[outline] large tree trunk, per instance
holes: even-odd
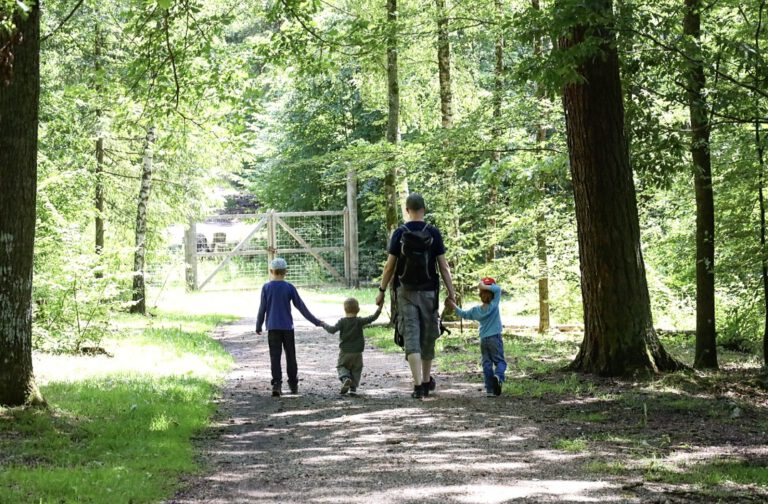
[[[693,162],[696,209],[696,342],[694,368],[718,368],[717,358],[715,316],[714,240],[715,224],[710,152],[710,130],[705,93],[705,76],[700,47],[701,23],[700,14],[702,7],[700,0],[685,0],[684,31],[688,53],[686,76],[691,125],[691,153]]]
[[[133,303],[129,312],[134,313],[146,314],[146,298],[145,277],[144,273],[146,250],[147,208],[152,185],[153,143],[155,139],[154,128],[150,127],[147,133],[140,190],[138,198],[135,237],[134,267],[132,297]]]
[[[27,18],[13,17],[19,32],[10,36],[0,29],[0,405],[17,406],[42,400],[35,386],[32,361],[32,290],[34,243],[36,215],[36,188],[38,132],[40,27],[39,8],[37,4],[30,8]]]
[[[618,56],[614,43],[615,35],[605,26],[575,25],[559,43],[565,49],[575,48],[591,36],[600,39],[600,54],[584,57],[576,68],[581,80],[564,86],[564,101],[571,170],[573,182],[579,244],[585,332],[579,353],[570,365],[570,369],[612,376],[680,369],[681,365],[665,352],[653,328],[649,297],[640,243],[640,233],[635,191],[624,130],[624,118]],[[611,15],[611,0],[600,0],[588,4],[583,15],[571,19],[605,19]]]
[[[386,139],[395,149],[400,141],[399,116],[400,110],[400,101],[398,75],[398,33],[397,25],[398,21],[397,0],[387,0],[387,21],[388,25],[387,44],[387,78],[388,100],[388,117]],[[384,186],[386,198],[386,222],[388,237],[397,228],[399,220],[398,213],[400,206],[398,195],[398,183],[399,175],[395,156],[391,156],[390,161],[390,166],[384,180]]]

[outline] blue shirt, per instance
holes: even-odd
[[[256,332],[262,332],[262,326],[266,318],[266,330],[292,330],[294,326],[291,311],[291,302],[304,317],[316,326],[320,326],[322,322],[312,315],[301,299],[295,287],[289,282],[282,280],[274,280],[267,283],[262,287],[261,298],[256,325]]]
[[[430,253],[428,268],[434,280],[433,285],[431,290],[438,290],[439,284],[437,265],[437,257],[445,254],[446,250],[442,236],[438,228],[432,225],[428,225],[427,229],[433,237]],[[388,253],[395,256],[399,259],[401,254],[401,247],[400,240],[404,230],[402,225],[393,232],[388,248]],[[421,231],[427,223],[423,221],[409,221],[403,225],[412,231]],[[401,269],[396,267],[393,286],[395,289],[400,286],[399,276]]]
[[[501,334],[502,330],[502,325],[500,316],[499,305],[501,294],[501,288],[496,284],[491,284],[490,289],[493,294],[493,299],[485,310],[482,305],[476,306],[466,311],[457,307],[455,311],[457,315],[465,319],[479,321],[479,334],[481,339],[487,337]]]

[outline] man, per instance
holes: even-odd
[[[406,357],[412,374],[414,386],[412,397],[419,399],[428,395],[435,387],[435,382],[431,375],[432,362],[434,355],[435,341],[439,335],[438,302],[439,280],[437,273],[438,267],[446,288],[449,300],[456,300],[449,266],[445,257],[445,247],[439,229],[424,222],[425,206],[423,197],[417,193],[411,193],[406,200],[406,209],[409,218],[407,222],[393,232],[388,249],[388,258],[383,272],[376,303],[380,306],[390,281],[394,278],[393,290],[396,298],[397,314],[396,324],[404,339]]]

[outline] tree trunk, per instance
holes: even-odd
[[[546,216],[544,212],[544,206],[540,204],[538,210],[536,236],[538,266],[539,272],[538,286],[539,308],[539,333],[546,333],[550,328],[549,280],[548,275],[548,255],[546,229]],[[536,141],[537,147],[543,147],[547,139],[547,131],[543,124],[536,124]],[[540,57],[542,50],[542,43],[538,33],[533,39],[533,49],[535,57]],[[537,100],[543,101],[545,97],[543,86],[537,84],[535,93]],[[541,179],[539,190],[542,203],[546,199],[545,182]],[[540,9],[539,0],[531,0],[532,8],[536,10]]]
[[[718,365],[717,359],[715,317],[714,239],[715,224],[710,152],[710,131],[705,94],[705,77],[700,46],[700,14],[702,7],[700,0],[685,0],[684,31],[688,53],[686,73],[687,91],[691,123],[691,153],[693,162],[696,209],[696,342],[694,367],[717,369]]]
[[[155,139],[154,127],[150,127],[147,133],[140,190],[138,198],[138,204],[136,221],[134,267],[132,304],[130,312],[135,313],[146,314],[146,294],[144,273],[146,249],[147,209],[152,183],[153,143]]]
[[[398,40],[397,27],[398,19],[397,0],[387,0],[387,21],[388,25],[387,46],[387,73],[388,95],[388,117],[386,139],[395,149],[400,141],[399,119],[400,105],[398,74],[398,53],[397,44]],[[398,211],[400,207],[397,188],[399,175],[395,156],[391,156],[390,161],[390,166],[384,180],[384,185],[386,200],[386,222],[388,237],[398,227]]]
[[[635,190],[624,131],[624,118],[618,56],[614,43],[616,37],[605,25],[596,26],[574,25],[559,43],[566,51],[583,43],[587,37],[598,37],[600,54],[583,57],[576,69],[581,79],[564,87],[564,99],[568,143],[578,231],[585,332],[579,353],[571,364],[570,369],[610,376],[642,374],[678,369],[682,366],[664,350],[654,330],[640,242],[640,233]],[[586,5],[584,14],[571,19],[605,19],[611,17],[611,0],[599,0]]]
[[[496,40],[495,51],[494,84],[492,102],[492,113],[493,121],[492,134],[494,141],[494,147],[491,154],[491,160],[497,174],[499,169],[500,157],[499,144],[502,134],[501,119],[503,100],[503,82],[504,64],[503,60],[504,44],[503,30],[499,29]],[[490,228],[496,230],[497,222],[494,209],[498,207],[498,177],[491,177],[488,198],[488,207],[491,211]],[[486,250],[486,262],[492,262],[495,258],[496,244],[491,244]],[[495,0],[496,15],[501,18],[503,14],[501,0]]]
[[[764,356],[764,366],[768,369],[768,248],[766,248],[766,213],[764,192],[765,176],[764,147],[763,148],[759,121],[755,121],[754,125],[756,146],[759,174],[759,200],[760,222],[761,262],[761,274],[763,286],[764,302],[765,313],[764,318],[763,348]]]
[[[452,105],[450,45],[448,37],[448,31],[447,20],[445,17],[445,0],[435,0],[437,8],[437,39],[440,94],[441,116],[442,127],[449,130],[453,125],[453,109]]]
[[[36,4],[31,6],[26,19],[14,15],[13,21],[19,31],[10,36],[0,29],[0,405],[12,406],[42,402],[34,382],[32,358],[32,290],[34,246],[36,214],[36,194],[39,92],[40,88],[39,60],[40,48],[40,9]]]
[[[95,193],[94,197],[95,213],[95,253],[100,255],[104,248],[104,182],[103,178],[104,152],[104,141],[102,129],[102,116],[103,112],[99,103],[96,111],[97,121],[97,137],[95,145],[96,166],[95,173]],[[95,26],[94,64],[97,100],[101,100],[101,51],[102,39],[98,24]],[[99,271],[96,276],[102,276]]]

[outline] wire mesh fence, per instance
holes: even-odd
[[[329,283],[342,283],[350,280],[349,255],[356,252],[349,249],[346,211],[337,212],[271,213],[252,215],[225,215],[213,217],[193,226],[194,237],[188,237],[187,261],[194,270],[195,284],[201,288],[226,289],[243,289],[256,288],[268,280],[268,269],[270,260],[275,257],[283,257],[288,263],[287,280],[298,285],[317,285]]]

